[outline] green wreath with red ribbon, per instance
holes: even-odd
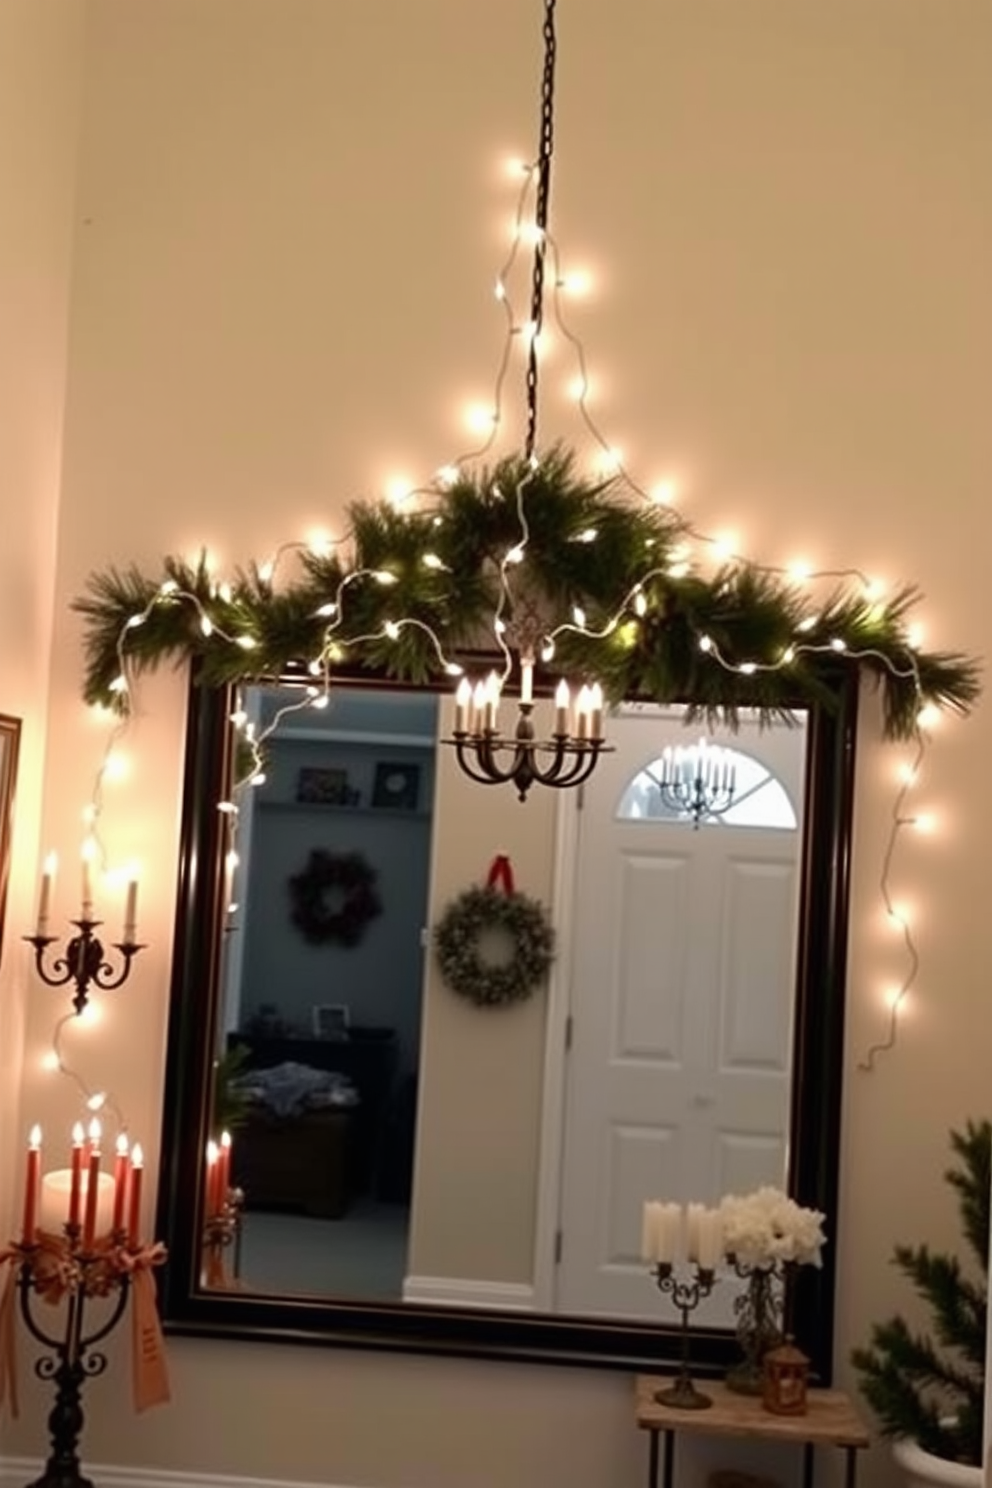
[[[443,978],[452,991],[476,1005],[486,1007],[504,1006],[527,1000],[543,981],[554,959],[555,933],[543,904],[515,889],[511,865],[506,855],[495,857],[485,885],[477,885],[463,892],[448,904],[434,930],[435,953]],[[510,954],[506,959],[495,960],[485,954],[485,942],[502,936],[509,942]]]

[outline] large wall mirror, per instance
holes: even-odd
[[[856,683],[840,682],[825,703],[763,726],[745,712],[734,730],[686,722],[684,709],[631,701],[611,714],[610,751],[581,791],[534,788],[527,801],[468,781],[443,741],[451,727],[451,698],[440,693],[355,681],[332,687],[328,707],[308,707],[298,682],[225,690],[191,686],[159,1215],[169,1252],[162,1311],[169,1330],[655,1368],[677,1352],[676,1320],[640,1258],[641,1203],[651,1197],[704,1202],[770,1182],[826,1212],[829,1241],[835,1236]],[[451,897],[483,877],[496,854],[509,856],[517,886],[547,905],[558,939],[549,985],[511,1007],[476,1007],[442,981],[430,932]],[[701,820],[662,801],[665,750],[703,737],[731,752],[736,782],[731,807]],[[823,1269],[801,1272],[795,1294],[795,1328],[824,1383],[831,1373],[834,1247],[828,1242]],[[733,1357],[733,1280],[726,1279],[699,1312],[698,1363],[717,1369]],[[231,717],[238,710],[266,740],[264,778],[238,795],[238,813],[223,810],[238,768]],[[205,1248],[213,1170],[226,1164],[243,1201],[237,1230]]]

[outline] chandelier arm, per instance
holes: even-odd
[[[524,453],[527,464],[533,464],[537,440],[538,400],[538,358],[537,343],[543,319],[544,281],[548,214],[554,134],[554,97],[556,52],[555,13],[556,0],[545,0],[543,33],[544,43],[544,61],[541,96],[541,112],[535,214],[535,234],[531,304],[531,334],[528,349],[526,380],[527,421]]]
[[[565,775],[553,775],[547,777],[535,771],[535,777],[540,784],[558,789],[581,786],[589,779],[598,760],[600,750],[597,748],[584,751],[576,756],[575,766]]]

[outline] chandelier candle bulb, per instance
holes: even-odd
[[[487,702],[486,684],[480,681],[476,685],[473,692],[470,731],[475,735],[481,735],[484,726]]]
[[[143,1168],[143,1153],[140,1144],[136,1143],[131,1151],[128,1181],[128,1221],[127,1228],[129,1245],[134,1250],[140,1249],[140,1222]]]
[[[57,855],[51,851],[44,860],[40,888],[37,918],[36,934],[39,938],[47,936],[53,885],[57,866]]]
[[[68,1228],[75,1233],[80,1227],[82,1184],[84,1131],[82,1124],[77,1121],[72,1130],[72,1143],[68,1221]]]
[[[557,685],[555,696],[555,735],[561,737],[567,737],[569,730],[569,716],[571,701],[568,685],[563,678]]]
[[[114,1186],[114,1197],[111,1230],[117,1236],[124,1230],[126,1189],[129,1166],[129,1144],[126,1135],[122,1134],[117,1137],[113,1178]]]
[[[40,1126],[34,1125],[29,1135],[23,1211],[22,1240],[25,1245],[34,1245],[38,1214],[40,1180],[41,1146],[42,1135]]]
[[[521,684],[520,701],[524,704],[530,704],[533,700],[533,678],[534,664],[532,660],[526,659],[521,662]]]
[[[642,1236],[641,1253],[642,1259],[648,1262],[659,1261],[663,1258],[660,1253],[662,1236],[663,1210],[664,1206],[658,1201],[646,1201],[643,1206],[642,1217]]]
[[[470,732],[470,713],[472,705],[472,687],[468,678],[463,678],[456,689],[455,698],[455,715],[454,730],[456,734]]]
[[[590,735],[593,740],[600,740],[603,736],[603,692],[600,684],[596,683],[590,687]]]

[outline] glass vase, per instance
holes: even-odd
[[[747,1284],[734,1303],[737,1341],[741,1351],[741,1360],[729,1370],[726,1379],[727,1387],[741,1394],[761,1395],[763,1385],[763,1368],[765,1355],[783,1341],[782,1324],[782,1305],[783,1275],[777,1265],[746,1267],[735,1264],[736,1273],[745,1279]]]

